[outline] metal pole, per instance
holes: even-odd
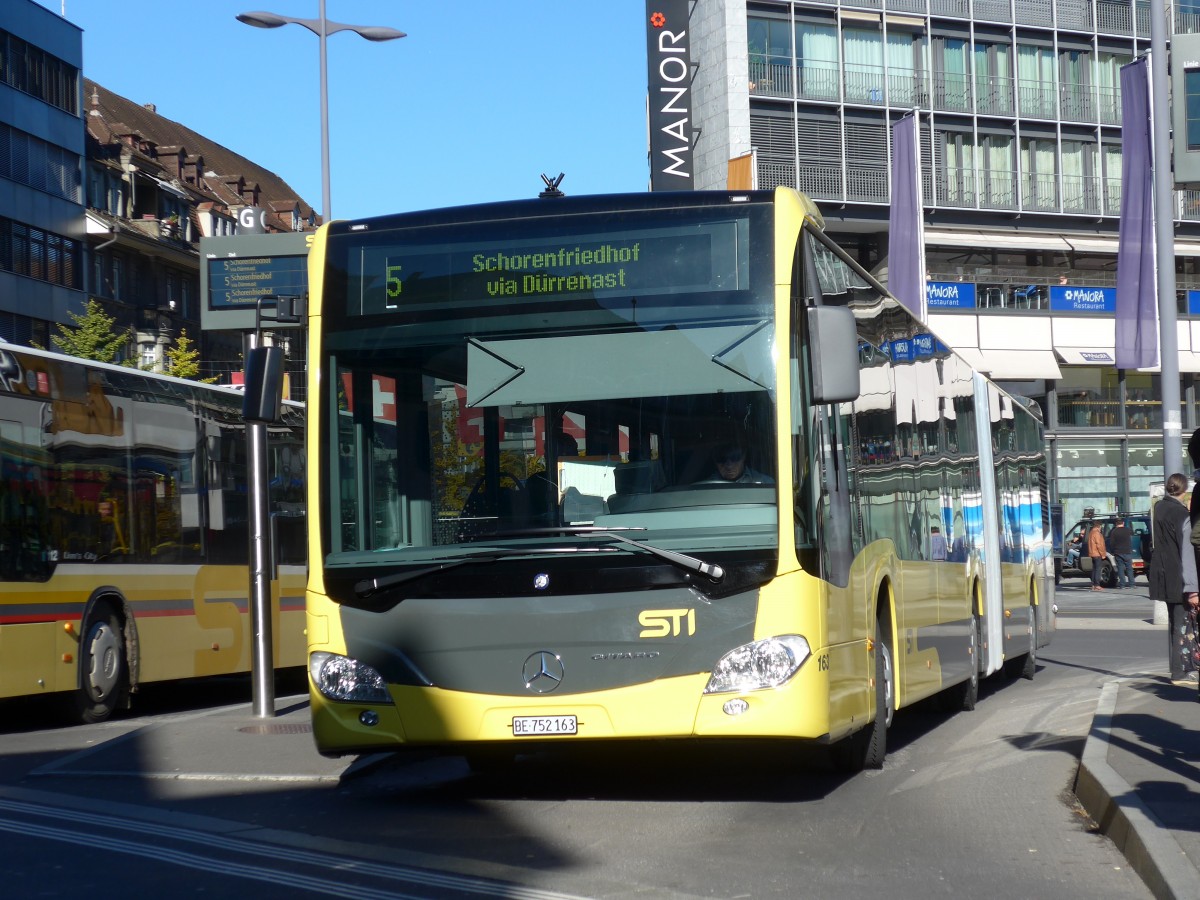
[[[1182,457],[1176,287],[1173,222],[1174,218],[1170,140],[1170,124],[1166,38],[1169,10],[1168,0],[1151,7],[1151,105],[1153,129],[1153,166],[1158,302],[1160,325],[1161,398],[1163,415],[1163,454],[1164,480],[1179,469]],[[1165,623],[1167,618],[1165,603],[1155,602],[1155,622]]]
[[[320,0],[319,9],[320,35],[318,35],[320,48],[320,100],[322,163],[322,199],[324,222],[332,221],[331,202],[329,127],[327,73],[327,24],[325,0]]]
[[[271,588],[271,560],[269,502],[269,479],[267,445],[267,423],[260,421],[248,421],[247,426],[248,482],[250,530],[250,617],[253,634],[252,651],[252,706],[255,717],[268,718],[275,716]],[[251,350],[261,345],[262,335],[257,331],[247,339]]]

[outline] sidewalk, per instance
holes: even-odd
[[[249,706],[243,704],[168,719],[136,730],[32,771],[34,776],[79,777],[123,777],[193,781],[234,781],[288,783],[336,782],[356,774],[388,757],[383,755],[353,756],[331,759],[320,756],[314,746],[307,695],[276,698],[274,718],[256,717]]]
[[[1074,793],[1105,834],[1113,841],[1159,900],[1195,900],[1200,897],[1200,705],[1196,686],[1175,686],[1163,677],[1144,676],[1110,682],[1103,688],[1082,757]]]

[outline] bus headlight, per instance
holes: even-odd
[[[812,653],[807,640],[799,635],[785,635],[765,639],[738,647],[725,654],[714,668],[704,692],[715,693],[756,690],[777,687],[790,679]]]
[[[310,674],[313,682],[322,695],[333,700],[368,702],[391,702],[384,680],[374,668],[351,658],[326,652],[315,652],[310,655]]]

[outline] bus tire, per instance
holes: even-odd
[[[81,633],[78,652],[79,686],[75,694],[75,706],[78,717],[83,723],[90,724],[107,721],[128,691],[129,673],[123,633],[119,619],[109,606],[102,603],[96,605],[88,615]]]
[[[1036,673],[1037,663],[1037,632],[1036,605],[1031,601],[1029,608],[1030,625],[1029,644],[1026,652],[1013,659],[1005,661],[1005,673],[1011,678],[1023,678],[1031,681]]]
[[[886,755],[886,735],[895,711],[895,679],[894,666],[890,646],[884,638],[881,624],[877,621],[875,631],[874,669],[875,715],[873,722],[833,746],[832,757],[834,765],[841,772],[856,773],[866,769],[882,769]]]
[[[945,712],[971,711],[975,709],[978,699],[980,679],[979,670],[980,629],[978,616],[973,612],[971,617],[969,637],[970,641],[969,650],[970,675],[966,680],[943,692],[939,699],[939,705]]]

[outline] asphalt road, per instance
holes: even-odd
[[[636,746],[583,755],[546,754],[522,758],[510,773],[474,775],[460,758],[398,757],[342,784],[270,784],[169,780],[149,782],[54,777],[55,760],[214,702],[246,703],[250,686],[238,680],[183,686],[141,699],[142,716],[95,726],[58,727],[36,703],[0,703],[0,824],[5,848],[5,897],[157,897],[163,895],[241,897],[640,897],[1027,898],[1147,898],[1149,893],[1112,844],[1098,833],[1069,791],[1101,686],[1112,677],[1166,668],[1158,652],[1164,643],[1142,581],[1136,590],[1093,593],[1081,578],[1060,585],[1058,631],[1034,680],[985,682],[976,711],[949,716],[919,707],[898,714],[884,769],[848,778],[831,772],[821,756],[782,746],[757,748]]]

